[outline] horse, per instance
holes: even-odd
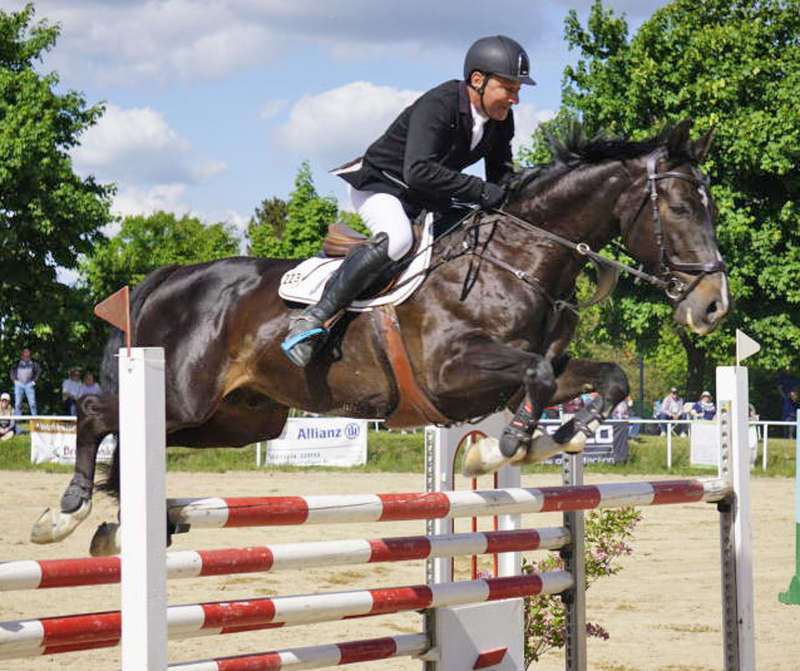
[[[676,322],[701,335],[713,331],[731,307],[726,274],[714,232],[715,209],[699,167],[712,143],[713,131],[694,141],[690,137],[691,120],[686,120],[645,141],[599,136],[589,140],[579,131],[562,140],[550,139],[554,162],[525,171],[502,211],[465,219],[433,243],[431,267],[413,296],[393,309],[389,320],[401,334],[408,365],[424,403],[407,403],[408,390],[393,367],[379,323],[388,320],[384,311],[348,313],[332,328],[331,337],[305,370],[291,364],[279,348],[291,318],[301,307],[278,297],[278,282],[299,260],[236,257],[207,263],[159,268],[140,282],[131,299],[132,343],[140,347],[160,346],[165,350],[167,446],[241,447],[280,436],[291,407],[324,414],[366,418],[392,418],[405,405],[404,425],[425,425],[432,416],[444,424],[463,422],[506,408],[516,413],[501,437],[478,442],[465,457],[465,472],[489,472],[508,462],[537,462],[559,451],[575,452],[628,393],[627,377],[617,364],[571,358],[566,351],[579,320],[574,298],[577,277],[590,258],[604,264],[598,252],[616,238],[643,270],[635,271],[664,290]],[[78,404],[75,472],[57,507],[46,510],[33,528],[33,542],[55,542],[69,535],[91,510],[98,443],[109,433],[118,433],[116,358],[122,339],[117,331],[106,345],[101,371],[105,395],[83,397]],[[594,402],[581,410],[551,437],[537,429],[543,408],[590,391],[598,392]],[[118,462],[116,455],[102,491],[118,495]]]

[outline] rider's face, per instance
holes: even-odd
[[[498,121],[505,120],[512,106],[519,103],[519,96],[520,84],[512,80],[492,75],[488,79],[483,96],[483,106],[486,113],[492,119]],[[474,72],[472,82],[478,89],[483,81],[483,75]],[[480,110],[480,102],[475,106]]]

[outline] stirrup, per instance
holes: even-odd
[[[294,351],[295,346],[308,340],[322,336],[327,337],[328,330],[323,327],[316,327],[290,337],[285,340],[281,343],[281,348],[292,363],[302,367],[307,363],[299,354]]]

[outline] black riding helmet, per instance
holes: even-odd
[[[465,58],[464,67],[464,77],[467,85],[478,93],[482,112],[488,116],[484,103],[484,93],[490,76],[495,75],[518,82],[522,84],[535,85],[535,81],[529,76],[529,59],[525,51],[520,44],[506,36],[498,35],[479,39],[470,47]],[[470,83],[471,74],[476,71],[480,72],[485,76],[481,88],[476,88]]]
[[[479,39],[471,46],[466,55],[464,65],[464,78],[469,85],[471,73],[478,71],[487,76],[492,75],[500,76],[524,84],[535,85],[535,81],[529,76],[530,65],[528,55],[520,44],[507,36],[499,35]]]

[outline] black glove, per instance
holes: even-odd
[[[506,189],[496,184],[489,182],[485,182],[483,188],[481,195],[481,206],[485,209],[498,209],[506,202]]]

